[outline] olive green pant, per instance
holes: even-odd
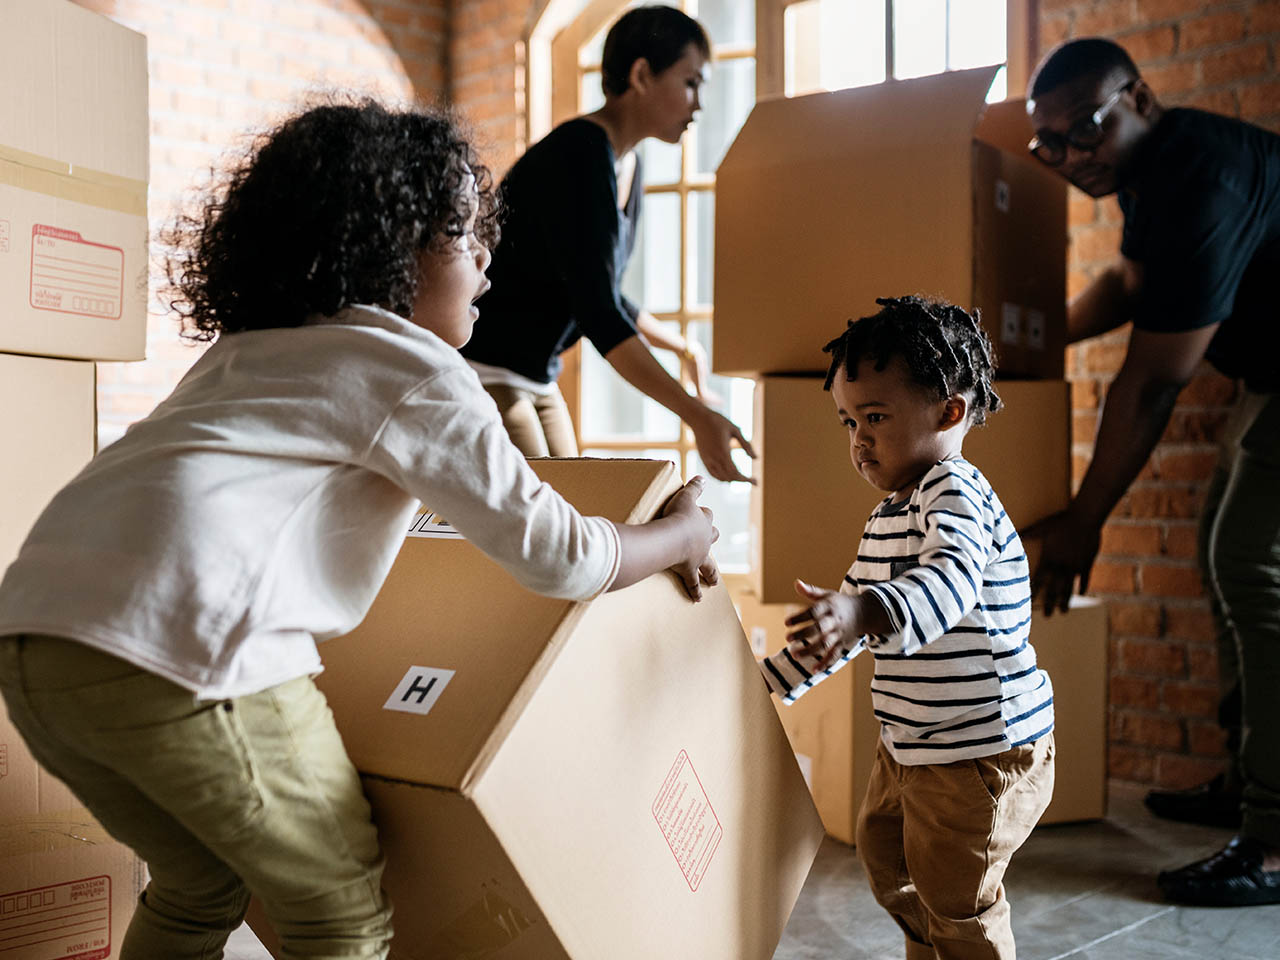
[[[888,911],[904,933],[907,960],[1015,960],[1010,906],[1004,894],[1003,877],[1013,854],[1026,840],[1051,799],[1054,783],[1054,738],[1052,732],[1036,741],[987,757],[938,764],[904,765],[894,760],[880,742],[856,827],[856,846],[875,899]]]
[[[483,387],[495,401],[512,442],[527,457],[574,457],[579,454],[572,421],[566,403],[558,387],[549,393],[541,394],[502,384],[487,384]]]
[[[198,700],[191,691],[78,643],[44,636],[0,637],[0,687],[12,721],[41,765],[64,781],[111,835],[145,859],[151,876],[123,942],[121,960],[216,960],[229,935],[243,920],[251,893],[260,899],[288,958],[386,958],[391,937],[390,904],[379,884],[383,865],[370,809],[322,694],[305,676],[252,695],[221,701]]]
[[[1231,779],[1242,788],[1244,803],[1243,834],[1270,845],[1280,846],[1280,396],[1245,392],[1227,426],[1218,463],[1208,491],[1200,523],[1199,558],[1202,576],[1216,620],[1222,695],[1220,715],[1234,755]]]

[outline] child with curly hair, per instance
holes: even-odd
[[[12,719],[41,763],[67,784],[110,832],[145,859],[152,875],[122,945],[124,960],[218,957],[254,893],[262,902],[288,957],[386,957],[392,908],[380,886],[382,860],[369,807],[314,676],[321,668],[316,642],[346,633],[363,618],[393,562],[419,499],[427,502],[527,588],[554,596],[584,600],[672,567],[694,599],[719,577],[708,551],[717,533],[697,500],[700,478],[682,488],[660,519],[632,527],[581,515],[535,475],[507,437],[498,412],[458,350],[470,335],[497,226],[491,178],[453,122],[445,116],[366,103],[320,105],[287,120],[256,143],[196,216],[178,221],[168,272],[189,337],[215,341],[162,404],[96,457],[48,506],[0,585],[0,685]]]
[[[865,480],[889,494],[872,513],[839,593],[795,582],[808,608],[789,618],[788,646],[761,663],[768,686],[788,704],[867,648],[876,660],[871,695],[882,733],[857,825],[856,841],[873,893],[905,933],[907,959],[1014,958],[1014,944],[1002,880],[1010,858],[1026,839],[1051,798],[1053,782],[1052,687],[1029,641],[1031,606],[1027,562],[1021,541],[988,481],[961,453],[965,433],[999,408],[990,344],[975,318],[959,307],[910,295],[877,301],[882,311],[857,321],[824,348],[832,357],[826,383],[849,438],[851,461]]]

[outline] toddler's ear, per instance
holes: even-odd
[[[945,401],[939,425],[943,430],[962,424],[966,421],[968,403],[966,397],[961,394],[954,394]]]

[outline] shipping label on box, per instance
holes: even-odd
[[[102,360],[141,360],[145,353],[148,246],[147,198],[149,133],[146,37],[67,0],[4,0],[0,14],[0,150],[0,351],[56,357]]]
[[[74,179],[21,167],[0,157],[0,216],[8,225],[6,242],[0,246],[0,296],[5,318],[0,328],[0,347],[9,352],[54,356],[120,360],[141,359],[145,350],[145,324],[148,271],[148,230],[144,191],[123,210],[72,200],[58,194],[74,194]]]
[[[111,908],[112,882],[110,876],[101,875],[64,881],[27,890],[0,891],[0,957],[4,960],[47,960],[54,957],[63,960],[104,960],[111,955],[113,940]]]

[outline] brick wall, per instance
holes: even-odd
[[[1223,741],[1216,726],[1217,664],[1213,628],[1195,564],[1196,518],[1215,457],[1215,443],[1235,392],[1233,384],[1206,366],[1182,394],[1170,425],[1155,454],[1107,523],[1091,589],[1109,600],[1111,610],[1110,771],[1114,779],[1182,787],[1206,779],[1222,767]],[[1202,107],[1280,130],[1280,86],[1274,70],[1280,51],[1280,0],[1246,0],[1226,3],[1197,0],[1040,0],[1040,44],[1042,52],[1066,38],[1093,35],[1111,36],[1127,48],[1163,104]],[[1122,330],[1072,349],[1067,362],[1074,398],[1074,473],[1077,484],[1090,455],[1100,402],[1124,355],[1128,333]],[[1077,293],[1118,251],[1122,218],[1113,198],[1097,202],[1073,189],[1070,204],[1071,244],[1069,292]]]
[[[527,145],[525,90],[525,49],[523,39],[537,10],[546,5],[538,0],[451,0],[450,40],[449,45],[451,100],[471,123],[483,158],[493,169],[495,176],[501,176]]]
[[[76,0],[81,4],[148,36],[150,81],[151,149],[150,219],[153,233],[173,216],[177,205],[227,151],[244,142],[243,133],[261,127],[317,90],[353,90],[394,99],[417,98],[433,103],[447,95],[447,0]],[[179,340],[177,322],[152,296],[146,362],[103,364],[99,368],[100,439],[104,444],[116,438],[128,424],[147,414],[198,357],[199,349]]]

